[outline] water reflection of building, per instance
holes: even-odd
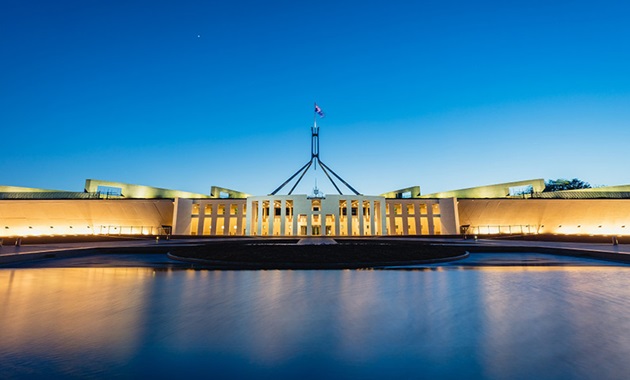
[[[621,186],[543,193],[544,180],[538,179],[423,195],[418,186],[378,195],[275,195],[255,196],[215,186],[208,195],[144,186],[87,179],[84,192],[73,192],[0,186],[0,236],[123,234],[157,234],[241,236],[353,236],[469,234],[508,234],[539,233],[599,235],[628,235],[630,227],[630,186]],[[525,194],[516,192],[524,187],[531,190]]]

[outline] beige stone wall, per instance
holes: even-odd
[[[480,234],[491,233],[537,233],[603,235],[630,235],[630,200],[616,199],[584,199],[578,200],[558,199],[460,199],[458,204],[459,214],[459,221],[461,225],[470,225],[470,233]]]
[[[442,226],[441,229],[441,234],[446,235],[454,235],[460,233],[460,226],[457,203],[457,198],[446,198],[439,200],[441,218],[440,218]]]
[[[177,198],[174,200],[173,223],[173,228],[172,232],[176,235],[191,235],[191,218],[193,205],[193,201],[191,199]]]
[[[90,200],[0,200],[0,236],[60,235],[103,234],[157,234],[162,232],[162,226],[170,226],[173,219],[173,201],[169,199],[149,200],[113,200],[94,199]]]

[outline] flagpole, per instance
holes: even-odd
[[[329,167],[320,160],[319,153],[319,137],[318,128],[316,123],[318,116],[324,118],[325,114],[315,101],[314,108],[314,120],[312,128],[311,145],[311,159],[279,187],[270,194],[275,195],[276,194],[296,177],[299,177],[288,194],[291,195],[312,165],[315,171],[318,163],[319,165],[326,176],[330,181],[341,196],[342,192],[333,178],[333,176],[344,184],[349,189],[357,195],[361,195],[342,178]]]
[[[318,150],[318,133],[316,121],[317,119],[317,105],[315,101],[313,111],[314,109],[314,120],[312,132],[312,155],[311,159],[315,161],[317,160]],[[314,169],[315,171],[317,167],[317,162],[315,162]]]

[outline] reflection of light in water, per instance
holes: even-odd
[[[625,333],[618,335],[614,333],[615,339],[606,340],[606,347],[596,347],[602,336],[610,335],[611,331],[627,331],[630,326],[624,315],[627,311],[627,298],[630,294],[629,289],[612,289],[597,284],[618,282],[618,276],[610,281],[600,276],[611,274],[610,268],[576,267],[557,268],[523,268],[519,271],[515,268],[487,270],[481,278],[483,286],[481,293],[486,312],[483,327],[484,340],[479,343],[487,375],[492,378],[510,378],[515,373],[526,374],[534,368],[547,368],[546,377],[561,378],[571,371],[575,371],[581,377],[588,378],[589,369],[583,363],[598,363],[598,378],[615,378],[620,373],[616,367],[606,364],[623,362],[630,346],[630,337]],[[593,315],[619,316],[618,323],[606,324]]]
[[[189,369],[198,373],[211,365],[221,377],[243,377],[297,374],[305,363],[321,373],[340,370],[340,377],[384,377],[391,376],[438,378],[500,378],[553,376],[590,378],[599,373],[610,379],[630,368],[630,329],[627,280],[628,268],[560,267],[494,267],[472,270],[450,269],[445,270],[323,271],[228,271],[158,270],[131,268],[21,269],[0,271],[0,370],[7,369],[7,357],[16,365],[35,369],[37,357],[55,364],[58,373],[76,375],[70,368],[93,369],[82,374],[102,375],[113,368],[150,368],[160,376],[175,375]],[[174,372],[159,372],[171,366]]]
[[[340,336],[336,344],[340,354],[350,360],[363,361],[369,359],[369,354],[370,336],[369,332],[373,329],[373,316],[379,313],[379,308],[384,306],[377,304],[379,289],[375,288],[373,280],[375,271],[357,271],[345,270],[341,275],[338,306],[335,310],[337,323],[336,330]],[[379,326],[383,330],[386,326]]]
[[[316,294],[321,286],[327,286],[324,271],[317,271],[311,272],[270,270],[266,271],[251,272],[255,282],[251,290],[252,294],[251,304],[243,321],[248,329],[252,329],[258,333],[250,335],[251,353],[254,360],[269,365],[287,360],[307,344],[311,338],[308,330],[314,326],[313,317],[317,312],[317,306],[312,305],[322,300]],[[306,281],[305,277],[311,280]]]
[[[79,358],[87,350],[96,347],[115,357],[125,357],[135,349],[137,331],[141,322],[139,312],[143,307],[145,285],[152,280],[152,270],[143,268],[71,268],[67,269],[41,269],[0,271],[0,286],[4,287],[11,279],[11,289],[0,297],[0,318],[2,325],[0,332],[0,341],[3,347],[11,346],[13,350],[35,352],[42,357],[48,354],[52,344],[56,355]]]

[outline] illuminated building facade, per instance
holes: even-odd
[[[538,179],[423,195],[417,186],[375,196],[357,195],[275,195],[255,196],[214,186],[209,195],[114,182],[87,180],[84,192],[73,192],[0,186],[0,236],[63,235],[133,235],[137,234],[152,235],[166,234],[220,236],[379,236],[396,235],[400,236],[474,234],[531,234],[630,235],[630,185],[543,193],[544,180]]]

